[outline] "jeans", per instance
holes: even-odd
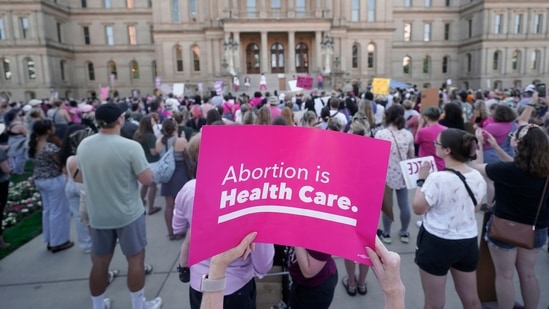
[[[76,227],[78,243],[79,247],[85,250],[87,249],[91,249],[92,244],[90,234],[88,229],[86,225],[82,222],[80,214],[80,189],[77,183],[73,179],[69,177],[67,180],[65,187],[65,194],[69,204],[70,213],[74,219],[75,227]]]
[[[52,247],[61,245],[70,240],[70,213],[68,201],[65,195],[65,175],[60,175],[56,177],[44,179],[35,179],[34,181],[37,188],[40,192],[42,201],[43,209],[42,221],[44,242],[48,243]]]
[[[401,227],[400,232],[407,232],[408,228],[411,218],[411,212],[409,203],[408,198],[408,191],[407,187],[402,189],[395,189],[396,193],[397,200],[400,211],[400,215]],[[382,215],[383,227],[383,232],[389,234],[390,234],[391,226],[392,222],[390,218],[384,214]]]

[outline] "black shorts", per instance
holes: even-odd
[[[421,269],[430,274],[437,276],[443,276],[447,275],[449,269],[452,268],[464,272],[472,272],[476,270],[479,258],[478,237],[467,239],[451,240],[440,238],[431,234],[422,226],[418,234],[417,239],[415,262]]]

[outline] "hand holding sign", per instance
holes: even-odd
[[[416,188],[416,179],[425,179],[429,173],[423,177],[420,176],[424,174],[420,174],[426,167],[428,172],[432,172],[437,171],[435,162],[433,156],[428,156],[426,157],[416,158],[408,160],[402,161],[400,163],[401,170],[405,180],[406,186],[408,189],[412,189]]]

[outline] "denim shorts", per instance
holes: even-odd
[[[503,250],[507,250],[507,251],[515,249],[517,246],[510,244],[497,240],[493,239],[489,237],[490,228],[493,220],[494,215],[492,215],[486,225],[486,230],[485,239],[488,243],[497,248]],[[548,228],[543,228],[541,229],[536,229],[534,239],[534,249],[538,249],[542,247],[547,241],[548,233]]]

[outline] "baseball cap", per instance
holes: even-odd
[[[124,112],[119,106],[119,105],[112,103],[105,103],[107,104],[103,104],[98,107],[95,113],[95,118],[97,122],[102,122],[106,124],[110,124],[116,121]]]
[[[524,90],[524,92],[530,92],[532,93],[536,91],[536,87],[532,84],[528,85]]]

